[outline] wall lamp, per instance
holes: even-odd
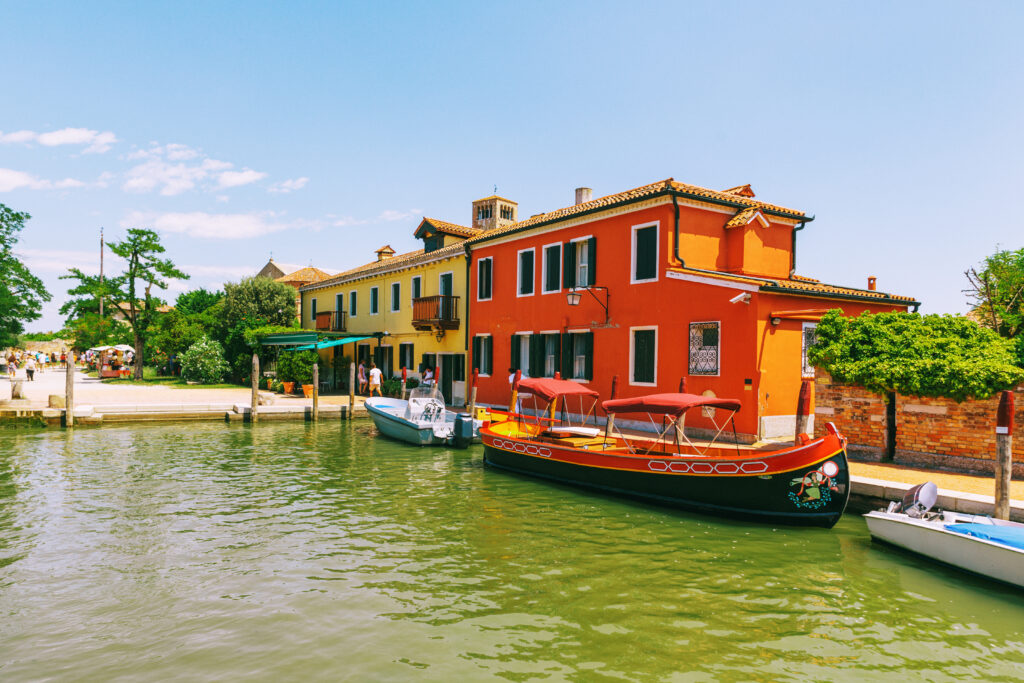
[[[780,324],[782,319],[779,317],[774,317],[770,318],[770,323],[774,326],[776,326]]]
[[[569,306],[576,306],[580,304],[582,296],[581,292],[586,291],[603,307],[606,316],[605,325],[609,322],[609,310],[608,306],[609,294],[608,288],[601,286],[578,287],[570,288],[567,293],[567,302]],[[594,289],[603,291],[606,299],[602,302],[594,292]]]

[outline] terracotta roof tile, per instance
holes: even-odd
[[[346,282],[355,279],[400,270],[437,259],[464,253],[463,242],[456,243],[431,252],[426,252],[422,249],[395,256],[378,261],[367,263],[314,283],[318,288]]]
[[[294,282],[309,283],[316,282],[325,278],[330,277],[330,274],[315,267],[310,266],[295,271],[275,279],[275,281],[282,282]]]
[[[694,197],[727,202],[733,205],[744,207],[755,207],[791,216],[796,219],[803,218],[805,214],[797,210],[759,201],[737,194],[731,194],[675,181],[671,178],[665,180],[567,207],[546,213],[538,214],[527,219],[510,225],[485,231],[469,240],[470,242],[484,241],[500,235],[525,229],[541,223],[570,218],[575,215],[615,205],[632,200],[638,200],[673,190],[687,194]]]
[[[726,194],[733,194],[751,198],[756,196],[750,184],[745,184],[721,191]]]
[[[727,222],[725,228],[741,227],[750,223],[762,210],[758,207],[748,207],[740,211]],[[768,221],[763,216],[762,217],[762,221]]]
[[[423,222],[428,223],[440,232],[462,237],[471,237],[480,233],[482,229],[471,227],[463,226],[437,219],[424,217]]]
[[[892,302],[904,305],[911,305],[919,303],[914,298],[873,290],[868,290],[832,285],[798,275],[787,278],[773,278],[682,268],[671,268],[671,272],[690,273],[703,277],[712,277],[717,279],[758,284],[767,291],[790,292],[794,294],[823,295],[837,295],[837,297],[854,297],[866,300],[878,300],[882,302]]]

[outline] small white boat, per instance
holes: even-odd
[[[891,502],[886,510],[873,511],[864,515],[871,535],[875,538],[957,568],[1024,588],[1024,524],[981,516],[948,511],[930,511],[937,498],[937,488],[934,483],[928,482],[912,488],[901,502]]]
[[[408,400],[377,397],[367,398],[365,405],[379,431],[389,437],[415,445],[453,445],[466,448],[471,442],[479,442],[478,430],[481,424],[480,420],[472,420],[468,414],[448,411],[439,391],[433,385],[417,387],[411,390]]]

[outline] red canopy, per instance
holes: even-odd
[[[734,399],[715,398],[692,394],[674,393],[663,393],[630,398],[608,400],[603,402],[602,406],[607,413],[624,413],[641,412],[653,414],[663,414],[677,416],[694,407],[710,407],[738,411],[741,405],[739,401]]]
[[[528,392],[548,401],[560,396],[590,396],[595,398],[599,396],[597,392],[573,381],[549,378],[524,378],[519,381],[519,392]]]

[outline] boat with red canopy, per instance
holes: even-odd
[[[824,435],[814,440],[803,433],[792,446],[761,448],[737,443],[733,417],[742,405],[737,400],[682,393],[666,393],[604,401],[601,405],[608,418],[603,429],[594,426],[598,394],[582,384],[566,380],[543,378],[522,378],[514,390],[513,405],[519,392],[530,392],[535,403],[530,415],[519,413],[506,422],[495,423],[480,430],[488,466],[696,511],[775,523],[831,527],[840,519],[849,498],[849,475],[845,439],[830,422]],[[714,426],[711,440],[692,440],[684,427],[687,412],[698,407]],[[646,415],[654,433],[624,432],[616,426],[616,417]],[[732,442],[719,441],[729,424],[733,434]]]

